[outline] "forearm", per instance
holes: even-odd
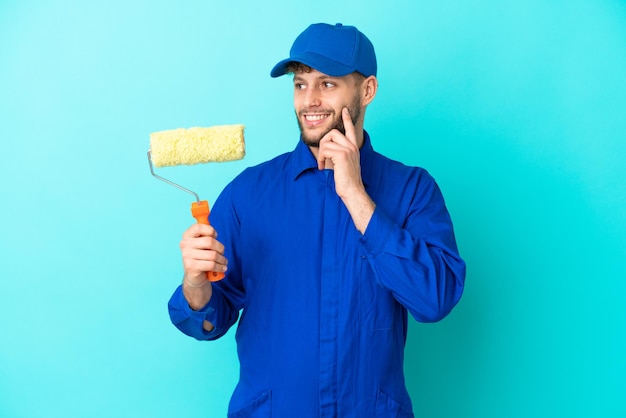
[[[356,228],[363,234],[364,234],[371,219],[374,213],[376,206],[375,204],[364,189],[357,189],[351,193],[341,197],[344,204],[348,210],[354,223]]]

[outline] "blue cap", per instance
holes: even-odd
[[[288,64],[292,62],[299,62],[327,75],[339,77],[344,76],[356,71],[367,77],[377,73],[377,63],[373,45],[367,37],[354,26],[345,26],[341,24],[331,25],[323,23],[318,23],[311,25],[295,39],[288,58],[281,61],[271,70],[271,77],[277,77],[285,75]]]

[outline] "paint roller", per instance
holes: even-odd
[[[208,218],[210,213],[208,201],[200,199],[196,193],[154,173],[154,167],[160,167],[182,165],[192,165],[210,162],[222,162],[240,160],[245,156],[244,125],[220,125],[222,126],[183,128],[150,133],[150,148],[147,155],[151,173],[154,177],[194,196],[196,201],[191,204],[192,215],[198,223],[209,224]],[[220,281],[224,276],[223,272],[208,272],[207,276],[210,281]]]

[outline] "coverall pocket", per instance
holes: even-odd
[[[272,407],[271,398],[271,390],[262,394],[248,404],[239,409],[238,410],[228,414],[228,418],[271,418],[271,405]]]
[[[401,405],[389,397],[383,392],[379,390],[376,403],[376,418],[414,418],[413,412],[405,408]]]

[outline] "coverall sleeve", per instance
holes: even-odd
[[[224,335],[233,324],[237,321],[238,315],[238,311],[231,308],[226,299],[221,294],[220,288],[214,285],[213,290],[213,294],[209,302],[202,309],[195,311],[190,308],[183,294],[181,285],[176,289],[168,304],[168,308],[171,321],[181,332],[198,340],[214,340]],[[211,322],[215,327],[211,332],[207,332],[203,327],[204,320]]]
[[[212,296],[206,306],[196,312],[189,307],[180,285],[175,291],[169,301],[168,308],[171,321],[182,332],[199,340],[214,340],[224,335],[237,320],[243,304],[244,295],[243,286],[240,279],[239,256],[235,243],[238,237],[239,225],[235,211],[230,199],[231,189],[228,185],[214,204],[210,217],[211,223],[218,232],[218,238],[225,246],[224,254],[229,261],[225,279],[212,284]],[[209,333],[202,328],[204,320],[211,322],[215,328]]]
[[[361,240],[367,254],[367,258],[379,284],[391,291],[395,299],[405,307],[418,322],[435,322],[444,318],[458,302],[463,292],[466,268],[465,263],[459,255],[454,235],[452,222],[446,207],[440,190],[432,177],[424,172],[412,197],[408,212],[393,219],[385,213],[385,208],[377,204],[375,211]]]

